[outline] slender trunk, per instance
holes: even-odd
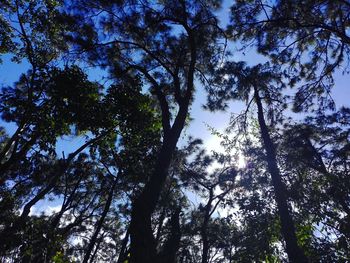
[[[101,245],[103,238],[104,240],[104,236],[103,235],[101,236],[100,237],[97,242],[94,252],[90,258],[90,263],[93,263],[97,254],[98,251],[100,247],[100,243]]]
[[[127,250],[126,250],[129,238],[130,232],[130,227],[128,227],[127,231],[124,238],[122,242],[122,244],[119,254],[118,258],[117,263],[122,263],[126,260],[127,256]]]
[[[75,184],[74,188],[67,198],[68,193],[65,193],[65,197],[61,208],[57,215],[54,216],[50,224],[50,228],[52,233],[53,233],[59,224],[61,219],[63,215],[66,211],[68,206],[72,203],[75,197],[75,194],[83,178],[81,176],[80,178],[76,184]],[[67,186],[66,186],[67,188],[69,187]]]
[[[209,250],[210,246],[209,245],[208,235],[207,232],[211,209],[212,205],[213,197],[213,189],[210,189],[210,192],[208,201],[205,207],[205,212],[202,226],[201,226],[202,246],[202,258],[201,262],[203,263],[207,263],[208,262]]]
[[[277,204],[279,217],[281,222],[281,229],[286,245],[286,249],[289,259],[291,263],[303,263],[308,261],[302,249],[298,246],[294,222],[291,214],[289,210],[287,199],[285,186],[282,180],[280,172],[278,166],[277,167],[276,150],[269,133],[269,131],[265,121],[261,99],[258,92],[257,88],[254,87],[254,97],[258,110],[258,119],[260,131],[261,136],[266,153],[267,164],[268,166],[268,170],[271,176],[275,194],[275,199]]]
[[[174,263],[176,260],[176,254],[178,250],[180,242],[181,236],[181,232],[179,220],[180,220],[180,214],[181,210],[179,207],[172,216],[170,220],[170,228],[171,232],[161,251],[158,255],[157,259],[157,263]]]
[[[203,263],[207,263],[208,262],[209,250],[209,245],[207,233],[207,229],[204,227],[208,227],[203,225],[203,228],[201,232],[202,240],[202,258],[201,262]]]
[[[84,256],[83,263],[88,263],[89,258],[97,240],[98,235],[101,229],[105,219],[107,215],[111,205],[113,197],[113,195],[117,180],[116,182],[116,179],[113,183],[113,185],[110,190],[108,194],[108,197],[102,214],[97,224],[94,232]]]

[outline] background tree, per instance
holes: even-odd
[[[201,140],[194,140],[189,143],[187,150],[187,154],[191,155],[195,154],[195,157],[183,161],[181,172],[185,187],[197,192],[203,202],[201,202],[196,210],[191,212],[186,228],[191,229],[191,235],[199,235],[201,242],[201,250],[200,257],[202,263],[207,263],[211,258],[220,253],[220,244],[222,237],[216,231],[227,226],[220,219],[216,220],[217,216],[218,210],[234,187],[235,179],[237,173],[233,161],[230,157],[223,154],[213,153],[213,157],[205,153],[205,150],[200,148]],[[208,172],[215,159],[222,167],[215,169],[212,173]]]
[[[311,216],[307,217],[313,232],[320,233],[317,235],[309,235],[312,240],[310,244],[316,253],[312,256],[317,261],[327,260],[340,261],[349,257],[345,248],[348,243],[347,227],[345,227],[348,223],[348,209],[349,205],[347,201],[348,191],[348,179],[344,177],[347,173],[347,148],[349,136],[348,135],[348,112],[347,108],[342,108],[334,113],[330,114],[307,117],[302,124],[288,125],[284,133],[284,137],[283,148],[287,151],[282,156],[286,159],[285,164],[287,170],[293,171],[298,175],[292,182],[291,189],[293,194],[300,204],[300,206],[305,208]]]
[[[284,238],[286,245],[286,251],[291,262],[307,262],[307,259],[297,242],[296,230],[287,194],[285,183],[283,182],[281,172],[278,166],[276,146],[273,141],[270,131],[278,120],[278,114],[277,109],[272,107],[276,101],[283,110],[283,96],[280,94],[285,86],[282,80],[283,75],[278,72],[278,68],[269,67],[269,65],[258,65],[251,68],[247,67],[242,63],[228,63],[223,68],[219,70],[219,74],[215,79],[220,82],[214,86],[209,86],[209,107],[222,107],[222,103],[225,104],[225,99],[243,99],[247,102],[248,108],[253,102],[256,106],[257,110],[257,121],[259,129],[259,133],[265,153],[265,159],[267,163],[267,171],[271,176],[277,208],[281,224],[281,232]],[[263,100],[270,108],[271,127],[268,127],[263,106]],[[225,95],[217,101],[215,101],[218,93]],[[227,78],[223,78],[222,74],[230,74]]]
[[[289,66],[290,83],[292,86],[302,79],[306,82],[300,86],[295,100],[294,109],[299,111],[314,106],[313,102],[318,98],[319,107],[334,108],[334,102],[330,94],[330,90],[333,85],[333,74],[336,69],[345,66],[344,71],[345,73],[349,57],[349,37],[348,30],[350,21],[348,15],[350,8],[348,1],[295,1],[291,0],[271,1],[236,1],[231,8],[231,22],[228,29],[234,39],[243,41],[243,46],[252,45],[257,47],[257,51],[270,57],[271,61]]]

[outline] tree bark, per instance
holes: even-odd
[[[258,119],[260,131],[261,136],[266,153],[266,158],[269,172],[271,176],[274,190],[275,194],[275,199],[277,204],[279,217],[281,222],[281,228],[282,234],[284,238],[286,246],[286,250],[289,259],[291,263],[304,263],[308,262],[308,261],[302,249],[298,246],[294,222],[291,213],[290,213],[287,199],[285,186],[282,180],[280,172],[277,164],[276,151],[274,144],[269,133],[269,131],[265,121],[262,103],[260,98],[258,89],[254,86],[254,99],[256,103],[258,111]]]

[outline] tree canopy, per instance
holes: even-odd
[[[92,1],[0,0],[0,53],[2,76],[12,74],[16,81],[1,83],[0,106],[0,262],[36,262],[197,263],[260,262],[350,262],[350,108],[343,100],[348,94],[339,76],[347,77],[350,51],[350,5],[349,1],[269,0],[228,1],[212,0],[144,0]],[[209,114],[216,116],[229,115],[229,122],[193,128],[193,119],[205,120]],[[16,72],[6,73],[6,66],[16,67]],[[192,111],[198,101],[202,103],[200,111]],[[208,142],[215,139],[216,145],[210,150]],[[211,137],[203,135],[210,130]]]

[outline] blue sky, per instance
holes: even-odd
[[[208,130],[207,125],[214,127],[219,130],[223,130],[228,124],[231,112],[237,113],[241,111],[244,106],[243,103],[237,102],[231,103],[231,107],[228,112],[212,112],[204,111],[202,106],[206,101],[206,95],[204,90],[197,81],[196,85],[197,88],[195,100],[191,108],[191,116],[194,120],[190,124],[184,131],[182,138],[183,138],[187,135],[193,135],[201,137],[206,142],[210,141],[210,144],[215,145],[212,141],[217,139],[213,138]],[[11,61],[11,55],[3,55],[2,58],[3,62],[0,66],[0,87],[13,84],[18,79],[19,75],[29,69],[29,64],[24,60],[20,65]],[[337,107],[344,106],[349,106],[350,98],[350,93],[348,90],[347,85],[349,81],[349,75],[344,75],[341,69],[335,73],[335,81],[336,85],[333,89],[333,97],[336,102]],[[232,42],[229,47],[233,52],[233,58],[236,60],[244,60],[250,65],[267,62],[267,59],[257,54],[253,48],[243,54],[234,50]],[[66,153],[70,152],[78,146],[84,143],[84,138],[63,137],[57,145],[57,151],[60,155],[64,150]],[[224,1],[223,7],[218,11],[218,16],[221,20],[221,24],[224,25],[228,23],[230,1]],[[95,80],[99,81],[107,74],[101,70],[88,68],[88,71],[90,80]],[[12,124],[5,123],[0,120],[0,125],[4,126],[9,134],[13,133],[16,127]]]

